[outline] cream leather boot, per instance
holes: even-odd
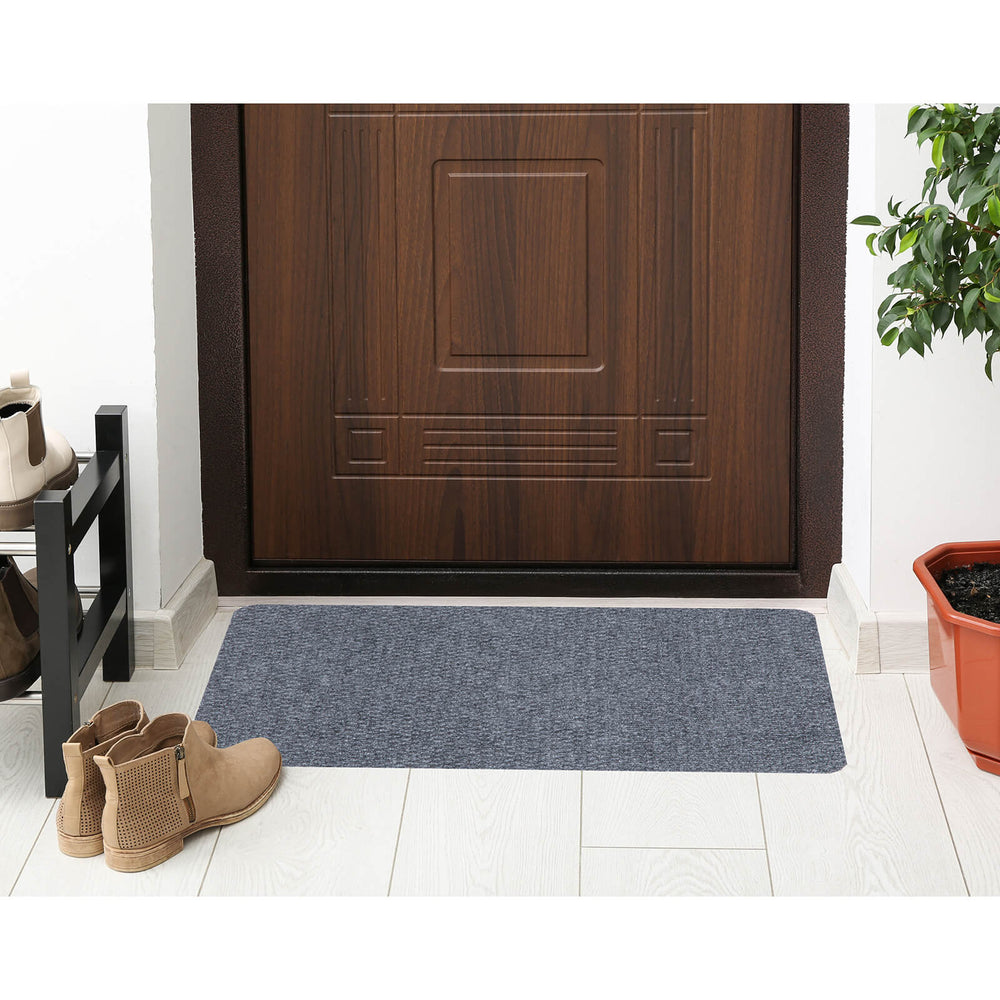
[[[34,523],[33,503],[38,494],[45,489],[64,489],[72,485],[78,477],[77,457],[62,434],[44,428],[41,410],[41,396],[39,388],[30,384],[28,371],[11,373],[11,386],[0,390],[0,531],[28,528]]]
[[[94,758],[105,755],[118,740],[128,735],[140,733],[149,721],[143,706],[136,700],[126,700],[100,710],[90,721],[73,733],[63,745],[63,754],[67,777],[67,784],[57,811],[56,825],[59,848],[64,854],[75,857],[92,857],[104,851],[101,825],[105,799],[105,784]],[[214,747],[217,736],[207,723],[198,721],[196,725],[204,740]]]
[[[107,866],[118,871],[134,872],[154,867],[183,850],[183,838],[204,828],[232,824],[254,813],[267,801],[277,784],[281,766],[281,754],[270,740],[257,738],[219,750],[206,741],[198,725],[181,713],[158,716],[139,734],[125,737],[114,744],[105,756],[94,757],[107,788],[102,820],[104,850]]]

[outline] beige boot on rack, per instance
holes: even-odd
[[[106,795],[104,781],[94,758],[105,755],[117,741],[127,736],[140,733],[149,721],[143,706],[136,700],[126,700],[102,709],[87,723],[74,732],[63,745],[63,754],[67,775],[67,784],[58,808],[56,822],[58,845],[61,852],[72,857],[91,857],[103,852],[103,842],[101,824]],[[198,721],[196,725],[205,740],[214,746],[216,739],[214,731],[207,723]]]
[[[106,755],[95,758],[107,788],[102,824],[105,857],[108,867],[118,871],[135,872],[154,867],[181,851],[185,837],[204,828],[231,824],[251,815],[267,801],[277,784],[282,756],[272,742],[260,737],[219,750],[206,741],[198,725],[181,713],[157,717],[140,733],[115,742]]]
[[[0,531],[15,530],[30,527],[34,522],[33,501],[45,489],[62,489],[70,487],[78,478],[78,465],[75,453],[64,437],[56,431],[43,427],[40,388],[31,384],[27,370],[12,373],[10,387],[0,389]]]

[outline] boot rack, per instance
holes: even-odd
[[[105,405],[95,413],[95,453],[77,455],[83,468],[77,482],[68,490],[44,491],[35,499],[34,512],[34,542],[0,543],[0,554],[37,557],[45,789],[46,797],[61,796],[66,782],[61,746],[80,723],[80,700],[99,663],[103,662],[103,679],[108,682],[130,681],[135,666],[132,582],[127,407]],[[98,525],[100,577],[99,587],[76,587],[74,554],[96,519]],[[79,625],[76,593],[93,599]],[[35,700],[39,695],[30,693],[21,699]]]

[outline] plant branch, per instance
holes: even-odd
[[[1000,236],[1000,231],[993,229],[981,227],[973,224],[966,220],[962,219],[953,213],[949,212],[949,218],[975,232],[980,233],[984,233],[996,237]]]

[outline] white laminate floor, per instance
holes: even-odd
[[[796,606],[816,613],[848,759],[847,768],[834,775],[570,772],[316,768],[288,768],[268,806],[239,824],[193,835],[180,854],[147,873],[121,874],[107,870],[102,857],[71,860],[56,850],[54,803],[42,796],[41,709],[37,702],[0,704],[0,893],[16,896],[77,895],[573,896],[698,895],[721,896],[1000,895],[1000,779],[977,770],[929,688],[928,673],[863,675],[853,673],[828,624],[824,602],[565,601],[538,603]],[[84,716],[125,697],[141,699],[151,716],[167,711],[195,712],[234,609],[222,606],[179,670],[139,670],[127,686],[93,681],[84,699]]]

